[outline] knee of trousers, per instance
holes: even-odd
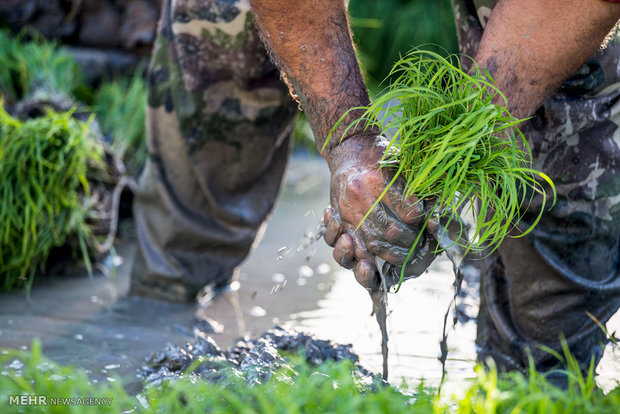
[[[606,335],[596,322],[604,323],[620,308],[620,297],[617,290],[608,284],[597,289],[594,285],[584,286],[572,277],[559,271],[545,261],[527,238],[507,240],[501,247],[499,253],[486,260],[481,279],[481,305],[478,326],[477,345],[480,359],[490,358],[503,369],[527,371],[531,359],[537,370],[544,372],[558,367],[560,362],[549,350],[564,354],[564,344],[581,365],[583,372],[587,370],[592,360],[597,364],[602,356],[604,346],[607,341]]]
[[[279,190],[288,154],[290,132],[297,110],[256,33],[247,1],[217,2],[177,0],[164,2],[158,35],[150,67],[147,130],[150,159],[143,173],[135,206],[138,234],[146,268],[144,272],[151,279],[176,281],[196,286],[229,275],[248,253],[263,222],[273,206]]]

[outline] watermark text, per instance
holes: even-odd
[[[44,395],[33,395],[24,394],[20,395],[9,395],[9,405],[14,406],[109,406],[112,404],[113,398],[101,397],[52,397]]]

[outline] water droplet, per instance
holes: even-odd
[[[40,371],[44,372],[51,371],[49,370],[53,369],[53,365],[50,363],[45,361],[37,365],[37,367]]]
[[[307,280],[304,278],[298,278],[297,281],[297,285],[300,286],[305,286],[307,284]]]
[[[110,370],[120,368],[120,364],[108,364],[110,365],[106,365],[103,367],[107,370]]]
[[[74,337],[77,340],[82,341],[84,339],[83,335],[79,334],[75,334]]]
[[[300,279],[301,278],[308,278],[313,276],[314,274],[314,272],[312,268],[306,265],[302,265],[304,266],[299,267],[298,271]]]
[[[228,289],[233,292],[237,291],[240,289],[241,285],[239,281],[235,280],[230,283]]]
[[[143,408],[148,409],[149,407],[148,401],[146,399],[143,395],[139,394],[137,394],[136,397],[140,403]]]
[[[277,293],[283,290],[287,283],[287,280],[285,280],[281,283],[278,283],[273,286],[270,293],[272,295]]]
[[[286,280],[286,276],[284,274],[280,273],[274,273],[272,276],[272,281],[275,283],[281,283],[285,281]]]
[[[256,317],[261,317],[265,316],[267,312],[266,311],[265,309],[259,306],[255,306],[251,308],[249,312],[250,315]]]
[[[8,368],[16,370],[20,370],[24,365],[22,362],[16,359],[17,360],[13,360],[7,367]]]
[[[311,258],[315,255],[317,251],[316,249],[311,249],[306,255],[305,259],[306,261],[310,261]]]
[[[90,299],[91,302],[96,304],[103,305],[104,303],[101,299],[96,296],[91,296]]]
[[[325,263],[320,263],[316,268],[316,273],[319,275],[323,275],[329,273],[330,269],[331,269],[329,264]]]

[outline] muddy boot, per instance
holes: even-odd
[[[289,137],[297,110],[257,35],[247,1],[222,2],[171,0],[164,1],[158,35],[150,68],[147,124],[149,159],[140,180],[140,189],[135,200],[135,215],[140,251],[132,274],[131,293],[174,301],[192,301],[205,285],[211,285],[216,293],[231,282],[235,270],[249,252],[278,195],[289,152]]]

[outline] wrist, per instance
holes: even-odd
[[[367,164],[374,164],[380,159],[382,152],[379,143],[385,140],[385,139],[373,133],[358,134],[350,136],[332,146],[325,148],[322,154],[328,164],[329,169],[332,173],[337,169],[348,169],[358,167],[360,163]]]
[[[364,116],[365,110],[361,109],[349,110],[344,117],[342,115],[331,122],[331,125],[337,125],[321,134],[320,130],[315,132],[316,142],[317,148],[323,157],[329,162],[329,158],[333,157],[332,153],[340,155],[347,149],[344,149],[354,142],[363,141],[364,144],[371,144],[375,143],[377,137],[381,135],[381,130],[375,126],[369,126],[365,121],[355,122]],[[347,145],[342,144],[352,139],[354,139]],[[338,113],[334,110],[331,117]],[[356,124],[351,126],[352,122]],[[325,117],[329,117],[326,113]]]

